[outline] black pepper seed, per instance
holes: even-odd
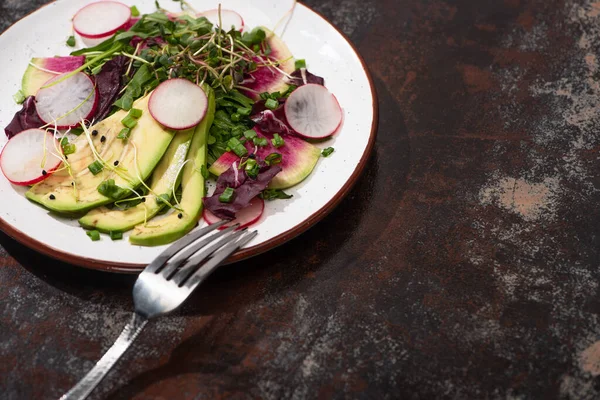
[[[179,219],[182,219],[183,218],[183,214],[181,213],[179,213],[178,216]]]
[[[42,175],[45,176],[47,175],[47,171],[46,170],[42,170]]]
[[[118,160],[114,162],[114,166],[118,166],[119,165],[119,161]]]
[[[74,182],[71,182],[71,185],[74,186]]]
[[[248,157],[251,159],[255,159],[256,157],[256,155],[254,154],[250,154]]]
[[[65,159],[68,160],[68,156],[66,155],[65,154]]]
[[[141,199],[141,202],[144,203],[146,202],[146,198],[145,197]]]
[[[100,140],[102,144],[103,143],[106,141],[106,137],[104,136],[102,136]]]
[[[55,200],[55,197],[52,193],[49,197],[50,200]]]
[[[92,136],[97,136],[99,132],[97,130],[93,130],[92,132]]]

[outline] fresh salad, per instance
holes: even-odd
[[[324,79],[309,72],[304,60],[296,60],[281,39],[265,27],[248,28],[237,12],[220,8],[199,13],[182,0],[180,13],[167,12],[156,2],[156,12],[141,15],[138,9],[115,1],[104,0],[86,5],[72,17],[74,35],[65,40],[68,46],[87,45],[67,56],[32,59],[22,79],[22,89],[13,97],[22,107],[5,129],[8,140],[0,154],[0,167],[5,177],[15,185],[30,186],[25,197],[53,212],[77,219],[92,240],[100,240],[102,232],[119,241],[128,230],[130,243],[146,246],[163,245],[178,239],[194,228],[202,217],[209,225],[226,219],[242,228],[257,222],[262,216],[266,201],[292,201],[284,190],[298,184],[312,173],[320,157],[329,157],[334,148],[319,149],[314,142],[335,135],[342,123],[342,111],[335,97],[325,86]],[[207,194],[207,179],[216,178],[214,193]]]

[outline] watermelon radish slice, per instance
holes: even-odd
[[[49,177],[61,164],[61,159],[55,155],[57,151],[60,147],[58,142],[51,133],[40,129],[29,129],[18,134],[8,141],[0,154],[0,167],[6,178],[13,184],[26,186],[35,184]]]
[[[22,90],[25,96],[34,96],[45,83],[54,77],[60,74],[73,71],[82,66],[85,61],[85,56],[67,56],[67,57],[33,58],[30,62],[22,79]]]
[[[260,100],[260,93],[266,92],[270,93],[277,92],[285,92],[288,87],[285,75],[273,68],[268,66],[263,66],[258,68],[253,72],[248,75],[246,80],[240,85],[249,89],[248,91],[243,91],[245,95],[255,100]],[[265,28],[261,27],[267,33],[267,42],[271,50],[269,58],[272,62],[279,61],[281,62],[278,68],[288,74],[292,74],[295,69],[295,63],[292,54],[284,42],[272,32]],[[265,60],[254,59],[257,64],[265,64]]]
[[[283,189],[291,187],[303,181],[314,169],[320,157],[321,150],[315,146],[293,135],[280,135],[284,140],[285,144],[281,147],[277,148],[273,147],[271,140],[274,136],[268,133],[264,133],[255,127],[258,136],[267,138],[269,145],[262,147],[257,147],[256,154],[258,158],[263,159],[272,153],[278,153],[282,155],[282,161],[279,165],[282,167],[282,171],[277,174],[270,183],[269,188],[276,189]],[[231,152],[226,152],[212,164],[209,170],[213,175],[218,176],[230,168],[233,163],[239,160],[238,156]],[[254,146],[248,142],[245,144],[249,154],[254,153]]]
[[[98,102],[98,92],[92,79],[86,74],[80,72],[62,80],[66,74],[59,75],[49,81],[40,89],[36,95],[36,103],[38,114],[41,120],[48,124],[55,125],[60,129],[65,129],[76,126],[83,120],[91,120],[96,110]]]
[[[232,27],[238,31],[243,31],[244,25],[244,21],[240,14],[234,11],[225,9],[221,9],[221,20],[224,30],[229,31]],[[198,16],[203,16],[207,18],[214,26],[219,26],[219,9],[213,9],[211,10],[205,11],[198,14]]]
[[[113,35],[120,29],[123,29],[129,23],[131,16],[131,9],[124,4],[114,1],[104,0],[87,5],[78,11],[73,18],[73,28],[80,36],[90,38],[101,38]]]
[[[338,128],[342,121],[342,110],[335,96],[331,93],[323,86],[315,84],[308,84],[298,88],[292,92],[285,104],[285,114],[288,124],[295,132],[304,137],[310,139],[321,139],[332,135]]]
[[[205,116],[208,106],[208,99],[205,93],[201,87],[183,78],[177,78],[168,80],[160,84],[153,92],[149,100],[149,110],[154,119],[165,127],[177,130],[183,130],[191,128],[197,125]]]
[[[237,212],[234,220],[218,228],[221,230],[236,224],[240,224],[239,230],[252,225],[258,221],[262,215],[264,210],[264,201],[260,197],[256,197],[251,200],[249,206]],[[223,220],[216,216],[212,212],[205,208],[203,212],[203,218],[210,226]]]

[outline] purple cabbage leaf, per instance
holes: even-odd
[[[269,166],[265,162],[257,160],[260,168],[259,172],[256,178],[249,177],[246,173],[244,168],[238,170],[238,162],[235,162],[229,169],[219,176],[214,194],[203,199],[204,206],[215,215],[221,219],[230,220],[235,219],[237,212],[249,206],[251,200],[260,194],[268,185],[271,181],[282,169],[279,165],[273,165]],[[219,196],[229,187],[235,190],[235,194],[232,202],[228,203],[224,203],[219,200]]]

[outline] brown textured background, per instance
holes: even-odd
[[[376,147],[366,172],[348,198],[328,218],[298,239],[263,256],[221,269],[178,314],[153,323],[93,397],[97,399],[327,398],[592,399],[600,397],[600,230],[599,226],[600,70],[600,2],[577,0],[312,0],[305,2],[320,11],[349,36],[366,59],[376,81],[382,115]],[[0,399],[57,398],[91,367],[118,335],[132,308],[130,295],[133,278],[86,271],[48,260],[0,233]],[[45,1],[0,0],[0,31]]]

